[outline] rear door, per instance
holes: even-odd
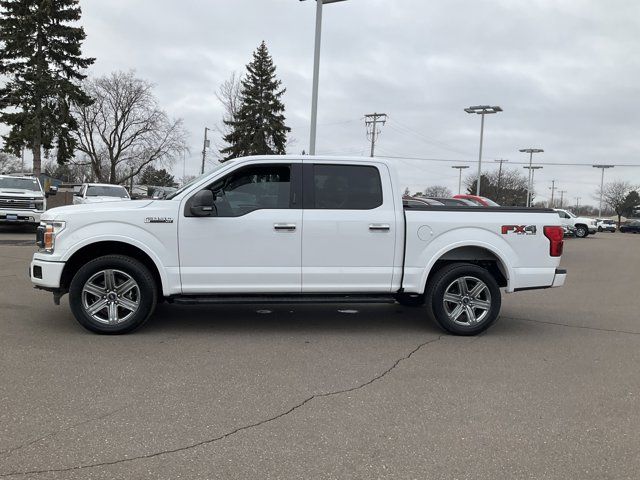
[[[393,274],[397,225],[393,193],[389,174],[384,165],[325,163],[304,164],[303,182],[304,186],[303,231],[302,240],[302,292],[342,293],[347,292],[390,292]]]

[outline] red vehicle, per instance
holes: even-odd
[[[500,205],[488,198],[480,196],[464,194],[454,195],[453,198],[460,199],[464,199],[472,202],[480,206],[487,207],[491,206],[495,207]]]

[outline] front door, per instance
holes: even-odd
[[[214,192],[216,212],[210,217],[193,217],[186,211],[181,213],[179,228],[179,250],[182,287],[184,294],[230,293],[296,293],[301,291],[301,243],[302,223],[301,196],[299,191],[301,164],[289,162],[245,165],[227,173],[207,187]]]

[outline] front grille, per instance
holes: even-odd
[[[33,209],[35,206],[35,202],[34,200],[19,198],[4,197],[0,197],[0,209]]]

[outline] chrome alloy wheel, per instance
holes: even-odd
[[[138,310],[140,303],[140,289],[137,282],[128,274],[120,270],[106,269],[98,272],[88,279],[82,289],[82,305],[86,313],[97,322],[110,325],[115,325],[125,322]]]
[[[464,326],[473,326],[483,321],[488,314],[491,307],[491,295],[488,286],[481,280],[472,276],[460,277],[449,284],[444,293],[443,302],[445,312],[450,320],[459,325]]]

